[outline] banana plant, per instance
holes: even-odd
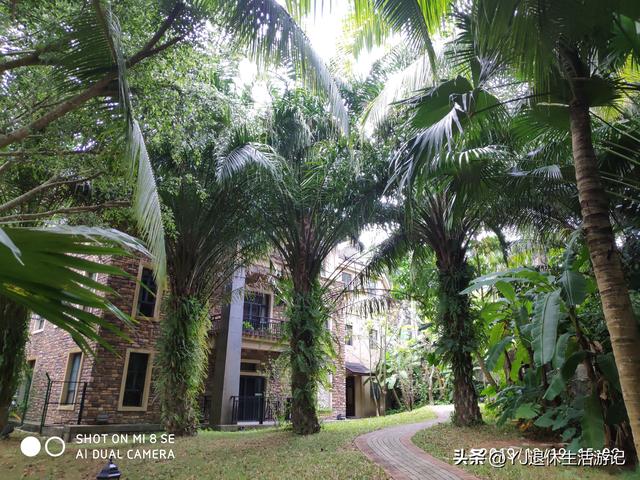
[[[485,361],[488,369],[500,372],[505,387],[498,392],[486,392],[497,396],[493,405],[501,414],[499,422],[515,419],[527,424],[557,432],[570,448],[614,446],[632,451],[628,422],[622,399],[619,379],[613,355],[592,334],[581,318],[582,306],[590,296],[596,296],[595,280],[589,274],[591,268],[587,251],[581,243],[578,231],[571,239],[557,268],[548,271],[531,268],[514,268],[476,278],[463,293],[469,294],[483,289],[488,291],[479,314],[487,326],[488,346]],[[581,364],[591,386],[589,392],[580,393],[575,384],[581,375],[576,373]]]

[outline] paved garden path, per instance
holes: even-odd
[[[386,428],[362,435],[355,440],[357,447],[371,460],[381,466],[393,480],[477,480],[477,478],[459,468],[439,460],[428,454],[413,444],[411,439],[418,431],[449,420],[453,407],[449,405],[431,407],[437,415],[436,419],[418,423]]]

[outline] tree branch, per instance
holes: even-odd
[[[111,82],[117,78],[117,71],[114,70],[85,90],[63,102],[30,124],[8,133],[0,136],[0,149],[12,144],[23,140],[36,131],[41,130],[57,119],[78,108],[91,99],[101,95],[106,91]],[[170,47],[184,38],[184,36],[178,36],[157,47],[153,47],[173,23],[184,6],[183,2],[177,2],[174,8],[159,29],[141,50],[128,59],[126,63],[129,68],[149,57],[157,54]]]
[[[72,214],[101,211],[106,209],[113,208],[127,207],[131,205],[131,201],[113,201],[95,205],[72,207],[55,209],[50,211],[30,214],[19,214],[2,217],[0,217],[0,222],[15,222],[36,220],[52,216],[58,214]]]
[[[88,181],[102,174],[102,171],[89,177],[72,179],[66,178],[62,179],[58,176],[54,176],[45,182],[35,187],[21,195],[1,205],[0,206],[0,211],[11,209],[22,203],[26,202],[40,192],[54,187]]]
[[[5,71],[25,66],[39,65],[41,61],[39,57],[39,53],[33,53],[16,59],[10,60],[0,63],[0,74]]]
[[[144,46],[141,51],[148,51],[152,49],[164,34],[171,26],[177,17],[183,9],[185,5],[182,1],[178,1],[163,23],[158,30],[148,42]]]
[[[51,156],[62,155],[60,156],[72,155],[95,154],[101,153],[100,151],[95,149],[87,149],[85,150],[75,150],[45,151],[47,150],[39,151],[25,151],[25,150],[9,152],[0,152],[0,157],[12,157],[21,158],[27,156],[37,156],[42,155]],[[12,160],[16,162],[20,160]]]
[[[76,109],[91,99],[97,96],[115,79],[117,74],[114,71],[80,93],[61,103],[61,104],[30,124],[13,131],[5,135],[0,135],[0,149],[14,143],[22,141],[35,131],[42,130],[51,123],[66,114]]]

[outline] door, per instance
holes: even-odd
[[[346,417],[355,417],[355,376],[346,376]]]
[[[260,421],[261,409],[264,408],[263,404],[264,390],[264,377],[258,376],[246,376],[240,375],[240,381],[238,411],[238,421]]]

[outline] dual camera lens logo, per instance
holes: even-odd
[[[42,447],[41,441],[36,436],[26,436],[21,442],[20,447],[22,454],[28,457],[35,457],[41,451]],[[66,445],[63,439],[56,436],[52,436],[45,441],[44,445],[44,449],[47,454],[52,457],[59,457],[64,453]],[[56,444],[60,444],[58,448]]]

